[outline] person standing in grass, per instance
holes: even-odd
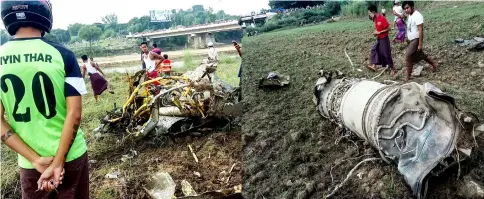
[[[86,72],[89,76],[90,80],[92,89],[93,89],[93,94],[96,102],[98,102],[99,98],[99,94],[100,95],[106,90],[112,94],[114,94],[114,92],[110,89],[108,81],[105,79],[105,75],[101,69],[99,68],[98,64],[92,61],[88,61],[88,56],[86,55],[82,55],[81,58],[84,64],[81,67],[82,77],[85,78]],[[92,58],[91,56],[91,60],[93,60]]]
[[[377,6],[373,5],[368,6],[369,18],[374,22],[376,30],[373,34],[378,38],[375,44],[372,48],[370,54],[370,63],[371,65],[367,67],[372,71],[376,71],[376,65],[381,65],[385,67],[386,65],[391,71],[391,75],[393,76],[397,73],[393,66],[393,61],[391,52],[390,41],[388,36],[391,28],[388,22],[385,17],[377,12]]]
[[[394,27],[398,30],[393,39],[392,42],[403,43],[404,43],[406,37],[405,32],[406,32],[405,27],[405,14],[404,14],[402,6],[400,4],[400,0],[395,0],[394,6],[393,9],[393,14],[395,15],[394,22]]]
[[[415,10],[413,1],[405,1],[401,4],[403,8],[408,15],[407,24],[407,34],[408,44],[406,52],[405,60],[406,64],[406,76],[405,81],[410,81],[413,69],[413,65],[423,60],[430,64],[432,71],[436,71],[437,63],[431,58],[426,54],[423,51],[424,27],[424,20],[422,15],[419,11]]]
[[[240,46],[237,42],[233,40],[232,42],[238,53],[241,58],[242,56],[241,48]],[[239,76],[239,84],[240,86],[240,81],[242,70],[241,72],[242,68],[242,62],[239,67],[238,78]]]
[[[214,49],[214,45],[213,42],[208,42],[207,47],[208,45],[208,57],[209,63],[217,63],[218,61],[218,54],[215,48]]]
[[[1,141],[7,146],[18,154],[18,165],[20,169],[20,182],[22,199],[44,198],[81,199],[89,199],[89,171],[87,147],[83,133],[80,128],[82,111],[82,96],[87,92],[75,54],[60,44],[45,40],[43,36],[51,31],[53,18],[52,13],[52,6],[49,0],[30,0],[28,1],[1,1],[1,16],[5,29],[15,38],[0,47],[0,57],[2,62],[0,66],[0,116]]]

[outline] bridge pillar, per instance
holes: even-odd
[[[187,41],[189,46],[193,47],[195,49],[202,49],[207,48],[207,46],[208,42],[212,42],[215,43],[215,39],[213,33],[199,33],[197,34],[192,34],[187,37]]]
[[[211,42],[215,44],[215,38],[213,33],[206,33],[206,43],[207,45],[210,41]]]
[[[150,50],[155,42],[154,39],[149,39],[148,45],[149,45],[148,47]]]
[[[190,46],[191,46],[195,49],[206,48],[206,38],[205,34],[192,34],[188,36],[188,42]]]

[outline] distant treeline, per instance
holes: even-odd
[[[260,33],[263,32],[267,32],[275,30],[291,28],[308,24],[313,24],[325,21],[336,15],[351,16],[359,16],[368,15],[368,11],[367,9],[369,5],[377,5],[379,12],[383,7],[386,11],[386,14],[393,15],[392,13],[393,1],[270,1],[269,6],[274,10],[283,10],[266,22],[256,27],[247,27],[246,32],[252,33],[256,31]],[[427,2],[415,2],[419,7],[429,3]]]
[[[148,15],[140,17],[134,17],[127,23],[118,23],[118,18],[116,14],[109,14],[101,18],[102,23],[85,24],[77,23],[69,25],[67,30],[61,29],[53,29],[50,34],[45,35],[46,39],[65,44],[73,44],[86,42],[90,44],[96,43],[101,40],[118,38],[117,39],[123,38],[130,33],[144,32],[163,29],[174,28],[178,26],[189,26],[210,23],[222,20],[228,20],[237,19],[240,17],[226,14],[223,10],[216,12],[211,8],[205,9],[203,5],[195,5],[191,8],[186,10],[180,9],[173,9],[172,21],[168,22],[151,23]],[[160,43],[160,47],[167,48],[173,48],[185,46],[187,40],[186,36],[163,38]],[[243,31],[231,31],[227,32],[214,33],[216,40],[221,41],[230,41],[233,39],[240,39]],[[1,32],[1,44],[5,43],[11,37],[4,31]]]

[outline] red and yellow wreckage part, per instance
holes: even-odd
[[[229,121],[238,116],[241,112],[241,105],[239,102],[240,88],[233,88],[228,84],[217,78],[212,70],[211,64],[202,64],[193,71],[189,71],[183,74],[175,73],[168,77],[160,77],[153,79],[146,79],[144,70],[138,71],[132,76],[126,74],[130,94],[122,107],[116,107],[104,117],[100,125],[95,131],[102,132],[106,132],[108,127],[120,129],[124,129],[127,133],[139,137],[143,137],[150,133],[160,134],[173,133],[171,134],[183,133],[203,126],[206,124],[215,120],[222,120]],[[211,73],[205,73],[208,69]],[[157,86],[152,83],[158,82]]]

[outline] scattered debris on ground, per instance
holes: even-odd
[[[115,191],[122,198],[135,192],[136,198],[152,198],[156,199],[175,198],[187,198],[228,199],[240,196],[241,188],[235,189],[241,182],[241,156],[242,148],[240,144],[241,138],[236,132],[241,106],[239,102],[240,90],[231,86],[218,78],[214,73],[205,73],[212,64],[202,64],[193,71],[189,71],[183,74],[174,74],[170,77],[161,77],[151,80],[144,80],[145,71],[140,71],[131,76],[127,75],[127,81],[130,95],[121,107],[116,107],[103,118],[100,125],[95,130],[97,134],[97,139],[101,139],[110,134],[123,137],[116,143],[138,143],[137,149],[127,146],[121,154],[109,158],[122,165],[129,165],[128,168],[119,166],[104,173],[104,184],[115,184],[120,189]],[[104,162],[98,161],[90,165],[97,167],[104,166]],[[162,147],[140,147],[154,144]],[[135,172],[137,176],[125,174]],[[138,168],[134,172],[132,167]],[[215,130],[219,133],[212,134]]]
[[[290,77],[286,75],[279,74],[278,72],[268,72],[270,73],[266,76],[268,77],[264,77],[259,80],[259,86],[260,88],[265,87],[271,88],[274,87],[282,87],[288,85],[290,82]]]
[[[422,65],[419,64],[415,65],[411,75],[414,77],[420,77],[422,74],[422,70],[423,72],[424,66]]]
[[[456,43],[461,46],[468,46],[468,48],[466,48],[470,51],[479,51],[484,50],[484,37],[475,37],[475,38],[467,40],[461,39],[456,39],[455,42]]]

